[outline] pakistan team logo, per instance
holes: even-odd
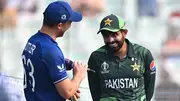
[[[136,61],[133,66],[132,64],[131,66],[133,69],[133,71],[139,71],[140,69],[140,65],[136,64]]]
[[[105,62],[104,61],[101,65],[101,72],[102,74],[107,73],[109,73],[110,69],[109,71],[109,64],[108,64]]]

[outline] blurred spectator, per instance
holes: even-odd
[[[168,32],[168,37],[167,41],[172,40],[176,40],[180,41],[180,10],[178,11],[173,11],[170,15],[168,21],[168,30],[167,28]]]
[[[0,29],[7,28],[14,28],[16,25],[16,13],[17,13],[15,8],[9,8],[7,7],[8,1],[6,0],[0,0]]]
[[[0,0],[0,12],[2,13],[4,10],[6,6],[7,2],[7,0]]]
[[[36,12],[38,7],[38,3],[37,0],[21,0],[19,6],[18,11],[20,12],[24,12],[35,13]]]
[[[94,16],[99,13],[101,13],[104,9],[104,0],[72,0],[72,4],[71,2],[73,8],[77,11],[82,13],[84,17],[85,16],[89,16],[88,17]]]
[[[170,14],[168,13],[167,27],[166,32],[167,30],[167,37],[163,46],[161,49],[161,54],[160,58],[161,68],[159,69],[160,71],[159,73],[161,74],[159,78],[159,83],[156,88],[156,98],[155,96],[156,101],[162,101],[161,98],[164,101],[180,101],[180,80],[179,82],[180,76],[179,74],[180,70],[179,66],[180,60],[180,11],[177,9],[171,9],[170,12]]]

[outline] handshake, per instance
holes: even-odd
[[[75,62],[69,59],[65,58],[66,71],[67,70],[73,70],[73,78],[77,80],[78,78],[79,80],[77,81],[81,82],[84,78],[86,74],[87,70],[89,72],[91,72],[95,73],[95,71],[88,68],[88,65],[84,64],[81,62],[76,62],[75,60]],[[73,96],[68,100],[73,101],[77,101],[78,98],[80,98],[80,90],[78,89],[74,96]]]
[[[87,68],[88,66],[83,64],[82,62],[74,62],[71,60],[66,58],[65,60],[66,70],[72,70],[73,68],[73,79],[78,81],[79,83],[80,85],[80,83],[84,78],[86,74],[87,70]],[[75,94],[75,95],[70,98],[69,100],[72,101],[77,101],[78,98],[80,98],[80,90],[78,89]]]
[[[74,62],[72,60],[65,58],[65,60],[66,70],[70,70],[73,69],[74,65]],[[87,68],[88,73],[89,72],[91,72],[95,73],[95,71],[89,68]],[[83,66],[87,67],[89,66],[85,65]]]

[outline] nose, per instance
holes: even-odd
[[[114,42],[115,39],[112,37],[110,35],[107,39],[108,42],[110,43]]]

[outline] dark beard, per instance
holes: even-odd
[[[122,40],[120,41],[115,41],[111,43],[105,43],[105,47],[107,48],[109,52],[114,52],[112,53],[119,51],[122,47],[124,43],[125,39],[126,38],[122,38]],[[117,43],[118,46],[116,47],[110,47],[110,44],[114,44],[112,43]]]

